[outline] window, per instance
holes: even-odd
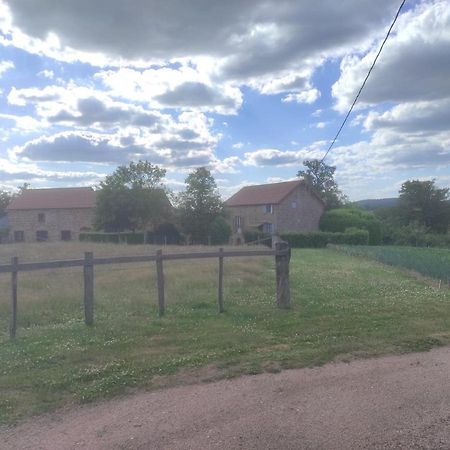
[[[72,239],[71,236],[71,230],[62,230],[61,233],[61,240],[64,241],[70,241]]]
[[[264,207],[264,212],[267,213],[272,214],[273,212],[273,205],[271,204],[266,204]]]
[[[45,223],[45,213],[38,213],[38,222],[41,223]]]
[[[17,242],[23,242],[24,240],[24,231],[14,231],[14,241]]]
[[[242,226],[242,217],[240,216],[235,216],[233,220],[233,227],[235,232],[239,230]]]
[[[273,233],[273,224],[271,223],[264,223],[262,228],[264,233]]]
[[[296,201],[292,201],[291,203],[291,207],[293,208],[297,208],[297,202]]]
[[[36,240],[39,242],[47,241],[48,239],[48,231],[44,230],[38,230],[36,233]]]

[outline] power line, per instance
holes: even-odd
[[[403,0],[398,10],[392,23],[389,28],[387,33],[367,74],[356,96],[339,129],[333,140],[329,146],[325,154],[321,160],[323,162],[334,145],[353,109],[373,69],[391,32],[404,5],[407,0]]]

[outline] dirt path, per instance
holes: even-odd
[[[276,374],[264,374],[206,384],[185,386],[149,393],[143,393],[34,419],[15,428],[1,429],[0,448],[5,449],[221,449],[353,449],[367,448],[386,449],[450,449],[450,346],[424,353],[326,365],[320,368],[291,370]]]

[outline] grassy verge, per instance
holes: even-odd
[[[412,247],[396,246],[336,246],[334,248],[349,255],[366,257],[371,258],[386,264],[402,267],[411,270],[415,271],[423,275],[435,278],[448,284],[450,280],[450,249]]]
[[[149,389],[174,384],[297,367],[313,366],[337,359],[342,360],[394,352],[425,350],[450,341],[449,291],[436,289],[394,268],[328,250],[294,250],[291,263],[291,285],[293,308],[285,312],[274,308],[274,272],[271,257],[225,261],[225,314],[217,315],[216,298],[217,263],[175,261],[165,264],[168,306],[166,317],[157,318],[154,267],[143,264],[96,268],[96,320],[93,327],[86,327],[82,320],[81,271],[73,269],[58,270],[42,276],[41,272],[21,274],[19,288],[19,327],[17,340],[11,343],[5,334],[0,337],[0,419],[4,424],[65,405],[105,398],[139,388]],[[8,295],[0,299],[1,330],[7,329]],[[0,292],[8,293],[8,277],[1,276]],[[141,251],[136,247],[122,251],[134,253]]]

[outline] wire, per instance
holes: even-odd
[[[367,81],[378,59],[386,42],[390,35],[391,31],[393,28],[406,1],[407,0],[403,0],[397,12],[393,21],[390,26],[386,35],[368,72],[356,96],[339,129],[333,140],[329,146],[325,154],[321,160],[323,162],[334,145],[352,111],[361,93],[364,88]]]

